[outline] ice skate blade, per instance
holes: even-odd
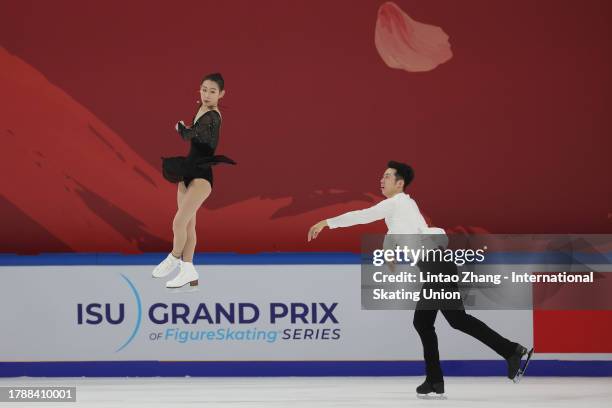
[[[152,278],[155,279],[159,279],[166,278],[174,272],[176,271],[173,271],[169,273],[164,275],[158,276],[152,275]]]
[[[518,371],[516,376],[512,379],[514,383],[519,383],[524,375],[530,362],[533,355],[534,349],[532,348],[526,353],[527,357],[526,360],[524,364]]]
[[[167,288],[170,289],[181,288],[187,286],[185,285],[189,285],[191,287],[197,287],[198,285],[198,281],[196,278],[196,280],[188,282],[185,283],[179,286],[170,286],[166,285]]]
[[[426,394],[418,394],[417,392],[417,398],[419,399],[432,400],[445,400],[448,398],[443,394],[430,393]]]
[[[180,287],[168,287],[166,288],[169,293],[187,293],[198,292],[199,290],[199,286],[195,285],[196,286],[188,285],[187,284]]]

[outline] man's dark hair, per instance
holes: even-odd
[[[207,80],[210,80],[214,82],[218,85],[219,89],[219,91],[223,91],[224,87],[224,80],[221,74],[219,73],[212,73],[207,75],[202,79],[202,83]]]
[[[407,164],[395,161],[388,161],[388,168],[392,168],[396,171],[395,175],[396,181],[403,180],[404,182],[404,189],[411,183],[414,178],[414,172],[412,168]]]

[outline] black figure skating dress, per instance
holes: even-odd
[[[173,183],[178,183],[183,180],[186,187],[195,178],[202,178],[208,180],[211,185],[213,184],[213,177],[212,166],[220,163],[235,164],[237,163],[226,156],[214,154],[218,143],[221,123],[221,117],[218,111],[211,110],[205,113],[197,119],[191,128],[187,128],[181,123],[177,123],[177,131],[183,139],[190,141],[190,149],[187,157],[162,157],[162,163],[163,175],[165,179]]]

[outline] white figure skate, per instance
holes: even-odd
[[[175,270],[181,264],[181,260],[175,257],[170,253],[161,263],[154,268],[152,275],[155,278],[161,278],[166,276]]]

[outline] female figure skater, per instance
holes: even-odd
[[[191,127],[186,126],[182,120],[176,124],[176,130],[183,139],[191,142],[188,157],[162,157],[163,177],[173,183],[178,183],[177,199],[178,207],[172,226],[174,236],[172,252],[151,272],[154,278],[164,277],[179,267],[180,271],[176,277],[166,283],[166,288],[179,288],[189,283],[192,286],[197,286],[199,276],[193,265],[193,259],[196,243],[196,212],[211,193],[213,184],[213,174],[211,166],[220,163],[236,164],[233,160],[221,155],[214,155],[218,143],[221,120],[221,115],[218,109],[218,102],[225,94],[223,77],[218,72],[204,77],[200,87],[201,105],[194,118]]]

